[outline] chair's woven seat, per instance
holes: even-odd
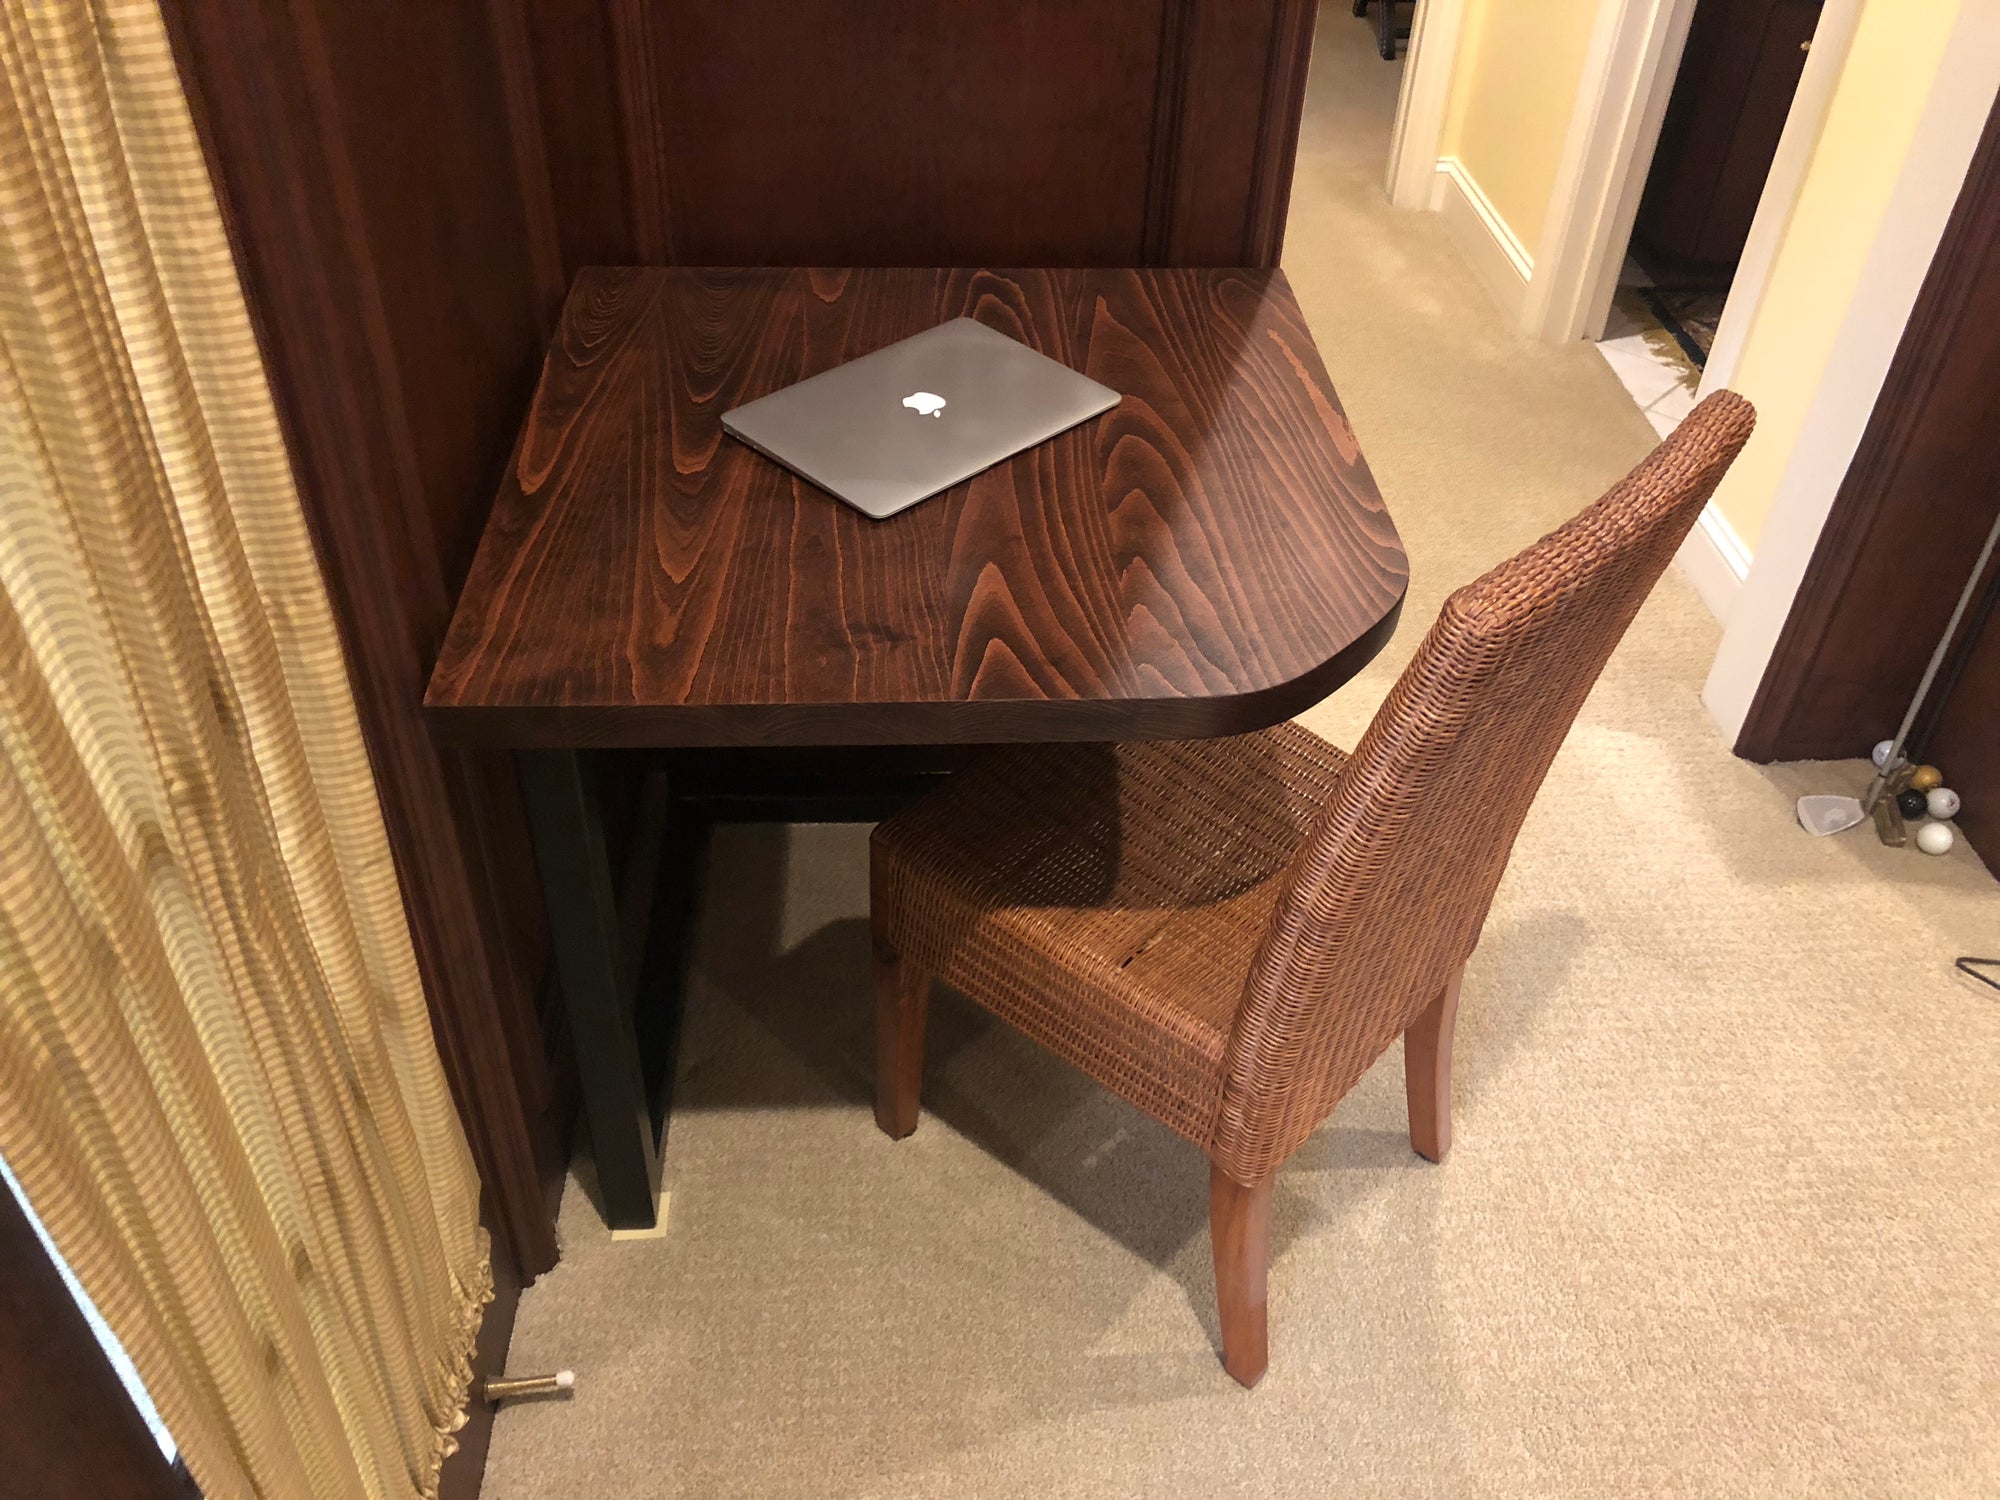
[[[1451,595],[1350,757],[1291,725],[1232,740],[1172,744],[1052,747],[1004,753],[877,827],[871,862],[877,1066],[876,1123],[894,1139],[917,1128],[926,1008],[934,978],[950,983],[1205,1149],[1224,1366],[1247,1387],[1266,1369],[1271,1194],[1276,1171],[1400,1036],[1413,1149],[1436,1162],[1450,1149],[1450,1042],[1463,973],[1528,809],[1593,683],[1755,424],[1750,404],[1727,392],[1713,394],[1631,474],[1571,521]]]
[[[906,959],[962,990],[1183,1134],[1206,1145],[1219,1108],[1226,1048],[1253,953],[1268,928],[1279,887],[1313,817],[1327,802],[1346,755],[1302,728],[1288,724],[1243,737],[1196,742],[1041,746],[999,751],[877,830],[875,911],[893,914],[886,938]]]

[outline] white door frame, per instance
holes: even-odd
[[[1990,112],[2000,96],[2000,10],[1986,3],[1961,6],[1888,206],[1786,464],[1702,695],[1713,718],[1732,745],[1741,732],[1832,506],[1907,327],[1907,320],[1930,268]]]
[[[1601,337],[1691,22],[1695,0],[1605,0],[1594,29],[1578,99],[1522,315],[1522,332],[1551,343]],[[1716,388],[1732,375],[1804,178],[1865,0],[1827,0],[1731,290],[1704,388]]]
[[[1452,78],[1460,43],[1467,0],[1418,0],[1413,19],[1388,160],[1386,187],[1393,207],[1415,210],[1432,209]]]
[[[1521,316],[1521,331],[1546,342],[1566,342],[1601,335],[1691,21],[1695,0],[1604,0],[1594,26],[1577,98]]]
[[[1601,337],[1696,0],[1602,0],[1541,243],[1536,248],[1518,327],[1531,337],[1557,343]],[[1733,284],[1704,380],[1704,393],[1729,381],[1783,238],[1866,0],[1827,0]],[[1388,162],[1386,187],[1393,206],[1414,210],[1437,207],[1441,143],[1468,0],[1420,0],[1415,15]]]
[[[1730,290],[1704,371],[1699,395],[1727,387],[1733,378],[1759,303],[1773,269],[1857,29],[1865,0],[1825,0],[1806,62]]]

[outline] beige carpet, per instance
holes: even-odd
[[[522,1299],[513,1367],[577,1367],[574,1400],[510,1408],[499,1418],[485,1492],[494,1500],[908,1496],[1964,1496],[2000,1494],[2000,1313],[1993,1288],[2000,1233],[2000,996],[1950,974],[1953,954],[2000,950],[2000,892],[1974,859],[1883,851],[1867,833],[1814,842],[1789,821],[1798,789],[1855,785],[1855,765],[1766,772],[1729,758],[1696,697],[1718,634],[1690,588],[1672,574],[1638,621],[1548,780],[1468,975],[1459,1030],[1454,1157],[1431,1168],[1407,1149],[1398,1057],[1387,1056],[1278,1180],[1271,1373],[1246,1395],[1217,1366],[1202,1161],[1194,1150],[949,996],[936,1009],[924,1125],[900,1146],[877,1134],[868,1109],[865,829],[728,830],[717,842],[667,1164],[673,1222],[664,1240],[612,1245],[574,1185],[563,1208],[566,1260]],[[1286,263],[1409,547],[1415,577],[1404,632],[1378,665],[1308,719],[1349,744],[1444,593],[1591,499],[1652,441],[1647,425],[1594,352],[1528,348],[1504,334],[1432,218],[1391,214],[1378,190],[1396,79],[1341,0],[1323,13]]]

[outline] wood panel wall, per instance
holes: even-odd
[[[234,246],[342,634],[444,1061],[472,1140],[499,1253],[526,1279],[555,1260],[550,1191],[560,1180],[572,1107],[559,1004],[544,979],[548,947],[516,786],[506,760],[438,748],[420,718],[421,694],[568,280],[584,264],[1274,264],[1281,241],[1315,8],[1300,0],[584,0],[560,4],[512,0],[163,0],[187,89]]]
[[[592,263],[986,265],[1276,264],[1316,7],[1307,0],[905,0],[611,0],[603,6],[532,6],[523,15],[563,258],[568,269]]]
[[[556,1258],[543,1180],[561,1154],[554,1087],[536,1001],[545,948],[512,772],[503,760],[437,748],[419,717],[420,696],[484,516],[477,496],[495,484],[563,287],[533,256],[515,161],[505,152],[507,103],[489,16],[467,5],[239,5],[179,0],[167,6],[183,76],[232,239],[340,629],[438,1038],[506,1254],[533,1273]]]
[[[1877,403],[1836,500],[1735,749],[1756,761],[1856,756],[1896,730],[2000,504],[1993,435],[2000,432],[2000,114],[1989,121]],[[1949,700],[1932,716],[1938,731],[1919,751],[1936,759],[1967,801],[1960,826],[1990,865],[2000,863],[2000,643],[1983,637]]]
[[[169,1466],[11,1190],[0,1184],[0,1495],[29,1497],[89,1497],[93,1500],[190,1500],[196,1493],[177,1465]]]

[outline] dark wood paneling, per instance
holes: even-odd
[[[1315,703],[1373,655],[1393,624],[1408,574],[1402,549],[1282,272],[1246,270],[594,270],[580,274],[426,699],[440,731],[520,745],[886,744],[1202,736],[1259,728]],[[865,518],[722,433],[722,412],[959,315],[975,318],[1124,393],[1122,405],[884,522]]]
[[[1178,86],[1178,121],[1171,219],[1150,260],[1163,265],[1276,266],[1281,246],[1316,5],[1287,2],[1273,5],[1187,4],[1187,39]]]
[[[1277,267],[1281,258],[1318,7],[1312,0],[1279,0],[1258,117],[1258,133],[1249,172],[1250,200],[1246,207],[1242,261],[1244,265]]]
[[[384,0],[167,0],[165,9],[237,257],[340,627],[441,1050],[495,1214],[499,1249],[530,1277],[556,1253],[548,1197],[562,1162],[572,1092],[517,788],[510,766],[433,745],[417,706],[568,279],[582,266],[610,262],[1275,262],[1315,9],[1303,0],[977,0],[943,5],[924,0],[615,0],[575,5],[506,0],[418,6]]]
[[[188,1500],[191,1490],[167,1463],[13,1194],[0,1184],[0,1494],[25,1497],[88,1497],[92,1500]]]
[[[608,11],[621,135],[618,143],[624,166],[631,258],[655,265],[678,261],[670,180],[672,168],[667,95],[679,84],[671,67],[678,59],[661,51],[674,17],[650,0],[613,0]],[[720,119],[712,122],[711,143],[721,145],[727,128]]]
[[[516,792],[504,764],[434,746],[420,716],[421,692],[533,376],[552,285],[549,253],[530,248],[539,225],[515,177],[523,153],[509,147],[509,98],[489,16],[476,7],[327,4],[232,6],[177,0],[165,6],[191,105],[208,154],[341,634],[442,1056],[500,1227],[496,1248],[527,1276],[553,1264],[556,1246],[539,1164],[562,1154],[536,1138],[565,1124],[541,1043],[534,988],[546,960],[538,900],[505,895],[531,883]]]
[[[370,284],[357,305],[372,325],[374,363],[403,429],[394,437],[407,473],[404,497],[421,506],[432,528],[437,573],[431,589],[447,609],[458,591],[483,524],[484,507],[471,498],[489,491],[502,465],[564,289],[559,267],[546,282],[535,246],[554,230],[544,214],[527,212],[506,78],[529,70],[503,67],[488,20],[474,6],[347,2],[313,7],[318,29],[314,101],[334,164],[345,231]],[[396,45],[383,45],[384,30],[393,15]],[[433,625],[427,598],[423,626]]]
[[[506,116],[507,133],[532,276],[531,298],[535,332],[546,343],[566,292],[568,277],[536,71],[536,39],[529,20],[528,0],[488,0],[487,11]]]
[[[627,10],[606,4],[535,4],[528,5],[529,48],[563,266],[567,274],[584,265],[629,263],[644,260],[632,229],[630,173],[618,75],[617,41],[633,26]],[[614,15],[625,30],[613,32]]]
[[[671,5],[618,0],[601,7],[535,6],[527,18],[567,268],[606,263],[721,265],[1138,264],[1275,265],[1282,234],[1316,7],[1307,0],[980,0],[944,6],[925,0],[687,0]]]
[[[1831,512],[1736,746],[1737,754],[1760,761],[1858,755],[1896,729],[2000,504],[1994,481],[1992,434],[2000,430],[2000,111],[1989,122],[1882,390]],[[2000,740],[1954,750],[1954,777],[1967,760],[2000,763]],[[1967,728],[1982,721],[1970,703],[1950,721]],[[1968,670],[1956,693],[1981,692],[1980,674]],[[1976,840],[1981,814],[1965,825]]]
[[[659,109],[661,180],[671,198],[674,262],[695,265],[1054,263],[1111,264],[1136,261],[1143,228],[1150,118],[1159,66],[1162,0],[979,0],[942,6],[931,0],[878,0],[858,8],[832,0],[689,0],[647,10],[648,101]],[[633,102],[627,128],[644,119],[645,105]]]

